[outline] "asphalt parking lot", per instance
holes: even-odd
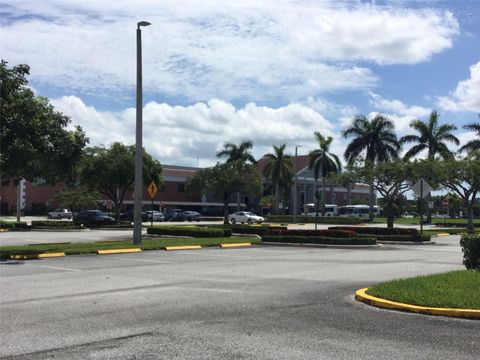
[[[460,269],[462,257],[457,235],[438,239],[438,245],[418,246],[388,246],[377,249],[341,249],[272,247],[262,246],[238,249],[220,249],[216,248],[178,252],[151,251],[142,253],[102,256],[93,255],[28,261],[9,261],[0,263],[1,357],[7,359],[347,359],[470,359],[478,357],[480,321],[411,314],[377,309],[354,301],[353,294],[356,289],[389,279]]]

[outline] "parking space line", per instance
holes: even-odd
[[[120,257],[111,258],[114,260],[120,260],[139,261],[146,262],[159,263],[172,264],[176,264],[176,262],[160,260],[152,260],[146,259],[130,258]]]
[[[58,267],[42,265],[40,265],[28,263],[27,266],[34,267],[49,268],[47,269],[63,270],[67,271],[80,272],[84,270],[70,268]]]

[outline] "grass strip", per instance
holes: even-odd
[[[460,270],[439,274],[415,277],[416,278],[399,279],[376,285],[368,289],[367,294],[389,300],[407,304],[432,307],[480,310],[480,272],[471,270]]]
[[[63,252],[67,255],[96,253],[98,250],[119,249],[127,249],[139,247],[143,250],[150,250],[163,249],[168,246],[176,246],[199,245],[203,247],[214,246],[218,246],[223,243],[245,243],[246,237],[227,237],[225,238],[183,238],[177,239],[173,238],[147,239],[143,240],[141,246],[133,245],[131,240],[125,241],[112,241],[85,243],[78,243],[64,244],[58,243],[37,245],[5,246],[0,247],[0,259],[8,259],[12,255],[31,255],[49,252]],[[262,241],[257,238],[247,238],[251,243],[257,244]]]

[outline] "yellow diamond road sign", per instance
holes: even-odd
[[[149,194],[151,198],[154,198],[158,190],[158,189],[154,181],[153,182],[152,180],[147,189]]]

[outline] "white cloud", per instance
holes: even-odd
[[[277,108],[271,108],[250,103],[241,108],[236,108],[230,103],[216,99],[212,99],[206,103],[197,103],[190,106],[174,106],[152,102],[146,104],[144,108],[143,146],[164,164],[195,165],[198,155],[201,167],[216,163],[215,153],[222,148],[224,142],[229,141],[237,143],[247,139],[254,142],[253,154],[257,158],[270,151],[273,145],[287,143],[288,149],[293,154],[295,145],[302,145],[301,151],[308,152],[316,146],[313,135],[313,131],[320,131],[327,136],[335,136],[332,124],[316,111],[302,104],[292,104]],[[81,125],[90,139],[90,145],[109,145],[116,140],[127,144],[133,144],[135,137],[135,109],[130,108],[118,113],[97,111],[94,107],[88,106],[77,96],[65,96],[51,101],[56,109],[71,117],[73,125]]]
[[[465,111],[480,112],[480,61],[470,67],[470,78],[459,82],[455,90],[447,96],[438,98],[438,105],[448,111]]]
[[[418,119],[424,117],[429,116],[432,110],[421,106],[410,106],[405,104],[399,100],[388,100],[379,95],[374,93],[370,93],[370,101],[371,105],[389,118],[394,123],[396,131],[400,133],[403,133],[409,130],[409,125],[412,120]],[[376,112],[370,114],[370,116],[374,116],[378,113]]]
[[[1,25],[2,37],[0,48],[3,57],[13,63],[26,62],[32,66],[32,77],[35,81],[60,88],[75,89],[85,93],[105,97],[132,96],[135,82],[135,24],[138,19],[150,20],[153,25],[143,30],[144,85],[147,92],[193,101],[203,101],[213,98],[254,100],[259,101],[275,99],[303,99],[313,94],[351,89],[371,88],[378,83],[378,78],[364,65],[353,63],[363,61],[381,64],[412,64],[427,61],[434,55],[450,48],[458,32],[458,23],[451,13],[428,10],[386,7],[351,6],[348,2],[249,1],[233,2],[218,1],[192,2],[162,1],[100,1],[53,0],[41,2],[5,0],[2,4],[6,15]]]

